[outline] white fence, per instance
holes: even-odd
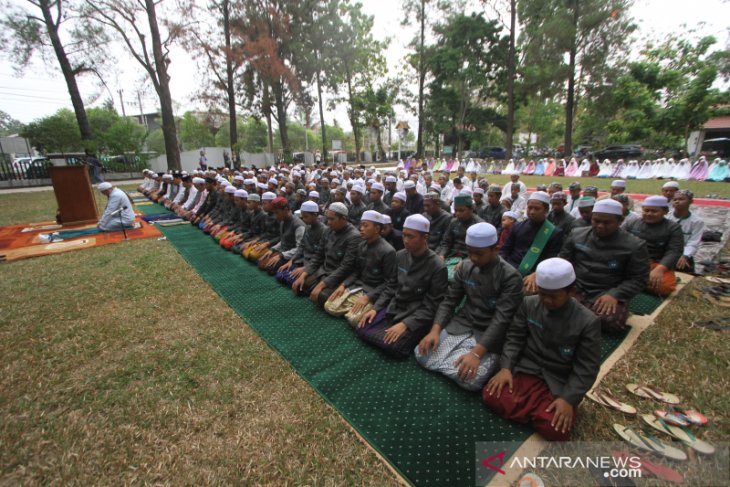
[[[212,147],[205,147],[207,148],[181,152],[181,169],[190,172],[199,168],[200,151],[204,150],[207,160],[208,167],[224,167],[224,161],[223,154],[226,148]],[[257,167],[263,167],[275,164],[275,156],[271,153],[255,153],[241,152],[241,164],[247,166],[254,165]],[[168,167],[166,155],[164,154],[149,160],[151,170],[158,172],[162,172],[167,171]]]

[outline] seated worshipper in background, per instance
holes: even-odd
[[[455,215],[446,231],[439,247],[437,253],[444,261],[450,276],[453,270],[462,259],[467,257],[466,240],[467,229],[474,224],[482,222],[482,219],[473,214],[473,204],[471,196],[467,195],[461,195],[456,197],[454,201],[455,207]]]
[[[563,192],[563,187],[561,183],[557,182],[552,182],[549,186],[547,191],[549,195],[552,199],[553,194],[557,193],[558,192]],[[566,198],[566,203],[567,201],[567,196]]]
[[[248,205],[250,212],[250,220],[248,230],[242,233],[241,238],[232,246],[231,251],[242,256],[243,256],[244,246],[246,243],[254,241],[260,237],[264,232],[266,220],[266,215],[261,206],[261,198],[259,194],[255,193],[249,193],[248,198]]]
[[[624,220],[621,226],[624,228],[636,220],[640,220],[641,216],[635,212],[631,211],[630,208],[631,201],[627,194],[619,194],[610,198],[622,204],[623,210],[623,216]]]
[[[250,227],[252,214],[248,204],[248,195],[247,191],[243,189],[235,190],[234,197],[234,204],[237,210],[234,214],[234,221],[225,232],[216,236],[221,246],[227,250],[231,250],[233,246],[237,244],[242,240],[245,233],[249,231]]]
[[[181,177],[181,186],[176,197],[167,204],[167,208],[176,213],[180,207],[188,198],[192,189],[193,191],[194,189],[192,181],[192,176],[185,176]]]
[[[356,257],[360,240],[358,232],[347,220],[348,214],[347,206],[342,203],[332,203],[326,213],[328,228],[324,231],[319,247],[319,252],[305,265],[304,270],[291,287],[296,294],[309,295],[311,301],[322,307],[333,292],[352,271]]]
[[[390,175],[386,176],[384,185],[386,190],[382,198],[383,203],[387,206],[390,207],[391,202],[394,195],[397,191],[397,177]]]
[[[145,194],[146,190],[150,188],[151,184],[154,184],[153,172],[147,169],[143,169],[142,172],[143,176],[143,180],[137,188],[137,192]]]
[[[360,223],[360,219],[362,215],[367,209],[367,205],[361,200],[365,191],[363,186],[359,184],[355,184],[350,192],[350,197],[351,203],[348,214],[348,220],[353,226],[358,227]]]
[[[589,198],[593,198],[594,200],[598,200],[598,188],[594,186],[589,186],[584,189],[583,194],[582,200]],[[577,219],[581,218],[580,205],[576,205],[578,206],[574,207],[570,214],[577,220]],[[590,219],[588,219],[588,223],[590,224]]]
[[[684,239],[681,227],[678,223],[669,220],[665,217],[668,212],[668,202],[664,196],[650,196],[643,201],[642,208],[642,218],[625,227],[627,231],[646,241],[648,254],[650,262],[650,272],[647,292],[664,297],[669,295],[676,287],[676,277],[673,271],[684,250]]]
[[[523,277],[526,293],[533,294],[537,292],[534,270],[538,262],[557,256],[562,245],[563,231],[546,219],[549,209],[549,197],[547,193],[538,191],[529,196],[527,208],[527,219],[514,225],[500,251],[500,256],[517,269]]]
[[[302,204],[300,211],[302,221],[307,225],[301,241],[294,256],[287,262],[278,268],[276,279],[290,287],[304,270],[304,266],[306,266],[319,251],[323,233],[327,227],[321,221],[319,213],[319,206],[310,200]]]
[[[496,230],[490,223],[480,222],[467,228],[466,241],[468,256],[455,271],[453,280],[435,315],[430,331],[420,342],[415,351],[417,361],[428,370],[442,373],[456,382],[460,386],[469,390],[480,390],[497,369],[506,331],[523,298],[523,287],[521,275],[510,265],[498,256],[498,239]]]
[[[576,283],[577,291],[575,298],[582,304],[593,311],[600,320],[602,329],[607,332],[614,332],[624,330],[629,314],[628,303],[646,287],[649,275],[648,255],[645,241],[621,229],[623,208],[619,202],[611,199],[596,202],[592,215],[592,227],[576,228],[566,240],[560,253],[560,257],[572,262],[577,278]]]
[[[258,265],[260,269],[266,271],[271,275],[275,275],[280,266],[291,259],[299,250],[306,227],[305,223],[298,217],[293,215],[289,208],[286,198],[278,197],[271,202],[272,209],[279,224],[279,241],[274,245],[258,259]]]
[[[572,229],[586,227],[590,227],[593,208],[596,201],[594,197],[582,197],[578,202],[576,206],[578,217],[573,222]]]
[[[670,181],[663,184],[661,191],[662,195],[666,197],[669,203],[671,204],[677,191],[679,190],[679,186],[678,182],[674,181]]]
[[[502,194],[502,189],[496,185],[491,185],[487,191],[487,203],[482,212],[477,214],[482,220],[493,225],[497,229],[497,233],[501,231],[501,224],[502,216],[506,209],[500,202]]]
[[[684,249],[682,255],[678,260],[676,265],[676,269],[683,272],[694,273],[695,269],[694,257],[699,248],[705,228],[704,221],[694,214],[690,212],[690,206],[693,201],[693,193],[688,190],[677,190],[674,194],[674,198],[672,202],[674,211],[670,212],[667,217],[670,221],[674,221],[680,225],[684,239]]]
[[[403,247],[401,235],[405,219],[411,214],[405,209],[405,205],[407,197],[404,192],[398,192],[393,195],[390,207],[385,214],[391,217],[392,231],[393,234],[391,243],[396,250]]]
[[[207,234],[216,235],[223,226],[223,224],[229,217],[231,213],[235,210],[234,199],[235,187],[230,184],[225,184],[221,195],[221,199],[214,210],[206,217],[207,222],[203,228],[203,231]]]
[[[370,191],[370,202],[367,207],[368,210],[372,210],[382,214],[388,210],[388,206],[384,203],[382,199],[385,192],[384,185],[378,182],[372,184]]]
[[[520,180],[520,173],[514,173],[510,175],[510,180],[512,185],[517,184],[519,188],[518,193],[526,202],[527,198],[527,188],[525,184]]]
[[[516,222],[518,218],[514,212],[510,211],[505,211],[502,216],[502,229],[500,233],[498,244],[499,249],[501,249],[507,237],[513,226]]]
[[[419,193],[417,191],[415,182],[411,180],[404,182],[404,190],[406,197],[405,207],[409,214],[419,214],[424,211],[423,206],[423,196]]]
[[[273,208],[272,203],[276,196],[273,192],[265,192],[261,197],[261,202],[264,215],[263,232],[254,239],[244,244],[242,248],[242,256],[252,262],[257,264],[259,259],[268,251],[271,246],[275,245],[279,242],[280,236],[279,227],[280,225]]]
[[[193,185],[196,192],[193,196],[192,192],[188,199],[183,205],[178,214],[183,218],[187,220],[192,221],[196,216],[198,208],[202,205],[207,198],[207,191],[205,181],[205,179],[200,177],[193,177]]]
[[[149,195],[150,199],[156,203],[160,201],[169,190],[172,183],[173,178],[172,174],[163,173],[161,177],[161,183],[159,187],[156,191]]]
[[[511,205],[509,210],[518,215],[518,220],[521,220],[525,216],[527,203],[526,197],[521,192],[519,185],[511,184],[510,187]]]
[[[428,244],[430,250],[437,251],[441,244],[444,235],[448,229],[453,219],[452,215],[448,212],[443,210],[439,194],[435,192],[428,192],[424,198],[424,211],[423,215],[429,219],[430,223],[429,241]]]
[[[536,267],[538,295],[525,297],[513,321],[508,328],[500,360],[501,369],[488,383],[482,391],[482,397],[487,407],[504,419],[530,425],[548,441],[565,441],[569,439],[579,404],[596,379],[600,366],[601,331],[599,320],[594,314],[571,297],[575,275],[570,263],[562,259],[552,258],[542,262]]]
[[[387,214],[381,214],[381,219],[383,226],[381,233],[381,236],[397,251],[403,248],[402,234],[396,237],[394,233],[393,228],[391,217]]]
[[[483,197],[484,197],[485,191],[481,188],[478,187],[472,191],[473,205],[473,209],[474,213],[481,217],[481,214],[486,206],[486,204]]]
[[[220,217],[217,222],[217,228],[213,228],[210,233],[213,238],[219,242],[228,235],[231,229],[238,224],[242,214],[241,210],[246,207],[248,193],[242,189],[237,189],[232,185],[228,185],[225,191],[230,198],[230,207],[225,214]]]
[[[569,234],[572,228],[575,218],[565,211],[565,208],[567,204],[567,195],[560,191],[552,193],[551,200],[551,210],[547,217],[547,220],[557,227],[561,229],[565,235]]]
[[[165,194],[159,199],[158,203],[164,206],[169,209],[171,203],[177,196],[181,189],[182,181],[182,177],[180,173],[176,172],[172,176],[172,181],[168,184],[168,188]]]
[[[135,222],[135,215],[132,202],[128,195],[122,190],[115,187],[109,182],[102,182],[96,187],[100,192],[105,195],[108,199],[105,209],[98,222],[96,227],[85,229],[60,231],[49,234],[41,234],[39,237],[41,241],[45,243],[52,242],[59,242],[67,239],[97,234],[104,232],[120,231],[124,229],[132,229]]]
[[[218,191],[218,183],[216,179],[208,176],[205,180],[205,186],[206,196],[204,201],[198,206],[194,216],[191,221],[191,223],[200,226],[201,222],[205,222],[206,216],[214,209],[218,202],[220,197],[220,191]]]
[[[427,332],[433,320],[433,316],[441,301],[448,286],[447,273],[443,262],[428,246],[428,235],[430,224],[427,218],[420,214],[409,216],[404,223],[403,234],[405,248],[395,254],[395,265],[390,273],[387,287],[374,304],[372,309],[363,315],[355,330],[358,337],[395,357],[406,358]]]
[[[325,310],[333,316],[344,316],[352,326],[357,326],[364,314],[371,310],[387,286],[390,275],[394,270],[396,250],[381,237],[382,224],[381,215],[375,211],[369,210],[362,215],[360,226],[360,237],[361,237],[352,271],[330,296],[324,306]]]
[[[567,205],[565,211],[572,213],[572,211],[578,207],[577,205],[578,201],[581,197],[581,186],[580,182],[575,181],[569,185],[569,195]]]

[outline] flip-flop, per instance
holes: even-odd
[[[684,428],[668,425],[665,421],[650,414],[645,414],[641,417],[648,425],[659,431],[672,436],[699,453],[707,455],[711,455],[715,452],[715,448],[708,443],[695,437],[691,432]]]
[[[716,331],[730,331],[730,318],[725,317],[713,320],[702,320],[693,322],[692,326],[704,328]]]
[[[687,461],[687,454],[682,450],[666,444],[658,440],[652,436],[644,433],[635,431],[631,428],[620,424],[613,424],[614,430],[627,442],[633,446],[640,449],[652,452],[671,459],[681,461]]]
[[[665,410],[655,410],[654,414],[669,424],[677,426],[687,426],[691,425],[700,426],[705,426],[708,422],[708,418],[696,410],[681,410],[670,406]]]
[[[627,384],[626,389],[633,394],[640,397],[653,399],[670,404],[675,405],[680,403],[680,399],[676,395],[660,391],[654,387],[646,384]]]
[[[708,423],[708,418],[696,410],[686,410],[682,412],[693,425],[703,426]]]
[[[608,389],[594,388],[593,390],[586,393],[586,397],[595,402],[601,405],[628,415],[635,416],[637,412],[636,408],[620,401]]]
[[[613,451],[612,456],[617,459],[622,461],[621,463],[634,468],[638,459],[639,465],[639,470],[644,474],[662,480],[677,483],[684,483],[684,478],[681,474],[666,466],[654,463],[635,453],[628,453],[617,451]]]

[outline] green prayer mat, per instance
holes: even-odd
[[[638,315],[650,315],[661,305],[664,300],[664,298],[658,296],[645,293],[640,293],[631,300],[629,304],[629,309],[631,313]]]
[[[331,317],[307,299],[294,296],[291,291],[238,255],[225,251],[209,236],[190,225],[159,228],[181,255],[226,302],[330,404],[411,484],[422,486],[475,486],[475,442],[522,442],[532,433],[531,428],[500,419],[482,405],[480,394],[463,390],[441,374],[428,372],[417,364],[413,356],[406,360],[391,359],[358,339],[344,319]],[[623,340],[623,336],[603,341],[602,354],[603,359]],[[156,205],[150,209],[164,214],[165,209]],[[507,448],[507,455],[515,452]]]

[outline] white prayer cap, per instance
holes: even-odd
[[[268,181],[269,184],[278,185],[278,181],[276,179],[272,178],[271,177]]]
[[[432,183],[430,187],[431,190],[437,190],[439,193],[442,189],[442,188],[440,184],[436,183]]]
[[[236,188],[235,187],[231,185],[227,185],[224,190],[226,193],[230,194],[234,194],[236,190]]]
[[[224,187],[224,188],[229,186],[230,184],[227,180],[223,179],[221,179],[220,181],[219,179],[219,184]]]
[[[242,189],[237,189],[239,190],[235,190],[234,197],[243,198],[248,198],[248,193],[247,191]]]
[[[319,207],[316,202],[310,201],[304,201],[299,209],[303,212],[314,213],[319,213]]]
[[[329,179],[324,177],[323,177],[319,179],[320,183],[329,183]]]
[[[404,189],[414,189],[416,186],[415,182],[411,181],[413,180],[409,180],[404,183]]]
[[[418,231],[424,233],[429,233],[430,229],[430,222],[427,218],[420,214],[414,214],[407,217],[402,228],[406,228]]]
[[[364,194],[365,192],[365,191],[364,187],[358,184],[355,185],[354,184],[351,190],[352,191],[356,191],[361,194]]]
[[[473,194],[478,194],[483,195],[485,194],[484,189],[480,188],[476,188],[475,190],[474,188]]]
[[[393,196],[393,198],[398,199],[404,202],[407,200],[407,195],[403,192],[396,192]]]
[[[378,182],[373,182],[375,183],[372,183],[371,189],[380,190],[378,191],[384,192],[385,190],[384,185]]]
[[[308,195],[308,197],[312,198],[316,198],[319,199],[320,197],[319,192],[315,191],[310,191]]]
[[[392,221],[390,216],[386,214],[381,214],[381,220],[382,224],[386,225],[387,224],[392,224]]]
[[[256,183],[255,179],[244,179],[244,184],[247,185],[256,185]]]
[[[471,196],[472,194],[472,192],[471,188],[465,187],[459,191],[459,196],[463,195],[467,195]]]
[[[517,213],[510,211],[505,211],[502,216],[506,216],[513,219],[514,220],[518,220],[518,216]]]
[[[611,187],[614,188],[626,188],[626,182],[623,180],[615,180],[611,183]]]
[[[381,224],[382,222],[381,214],[379,212],[372,210],[368,210],[363,213],[361,217],[361,221],[369,221]]]
[[[615,200],[611,199],[605,199],[596,202],[594,206],[593,213],[603,213],[616,215],[621,216],[623,215],[623,205],[619,202]]]
[[[344,216],[348,216],[349,212],[348,208],[347,207],[344,203],[337,202],[330,204],[330,205],[327,209],[337,214]]]
[[[173,178],[172,174],[166,174],[168,173],[164,174],[163,174],[162,178],[165,179],[173,179]]]
[[[188,174],[188,172],[186,171],[182,171],[181,174],[181,176],[187,176]]]
[[[260,195],[256,193],[253,193],[248,196],[248,201],[259,202],[261,201]]]
[[[467,229],[465,242],[467,246],[479,248],[485,248],[493,246],[498,240],[496,228],[490,224],[485,222],[481,222],[472,225]]]
[[[377,182],[376,181],[376,180],[372,178],[367,180],[367,184],[371,184],[371,185]]]
[[[581,208],[592,207],[596,204],[596,199],[592,197],[583,197],[578,200],[578,207]]]
[[[648,196],[644,201],[642,206],[661,207],[668,207],[669,205],[667,198],[663,196]]]
[[[296,170],[291,173],[291,175],[292,177],[297,176],[297,177],[301,177],[301,175],[299,171]]]
[[[551,200],[560,200],[567,201],[567,196],[564,192],[560,191],[553,193],[552,197],[551,195]]]
[[[264,192],[261,197],[262,201],[271,201],[275,199],[276,198],[276,194],[272,192]]]
[[[550,197],[547,192],[542,191],[539,191],[532,193],[529,198],[528,201],[534,200],[542,202],[549,205],[550,203]]]
[[[538,287],[548,290],[557,290],[566,288],[574,283],[576,278],[575,272],[571,263],[565,259],[557,258],[551,258],[545,260],[539,264],[536,269],[536,283]]]
[[[195,184],[204,184],[205,182],[204,178],[196,177],[191,181]]]
[[[113,187],[111,183],[107,182],[101,182],[97,187],[98,190],[100,191],[104,191],[112,188]]]
[[[237,175],[233,178],[235,182],[236,181],[242,181],[243,183],[244,179],[243,176],[239,175]]]
[[[669,181],[662,186],[662,189],[673,188],[679,189],[679,183],[675,181]]]
[[[394,176],[388,176],[385,178],[385,182],[390,183],[395,183],[397,182],[397,178]]]
[[[266,184],[262,183],[256,183],[256,187],[260,189],[264,189],[264,190],[268,189],[268,186]]]

